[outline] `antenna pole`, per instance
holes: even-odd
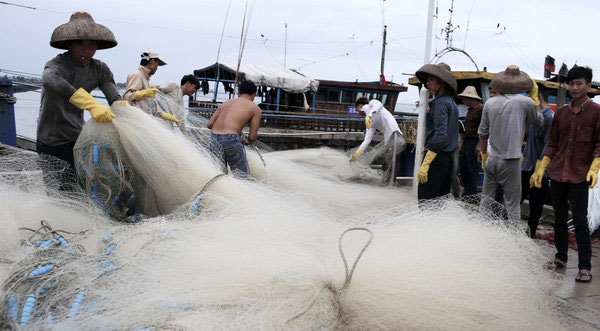
[[[286,22],[285,25],[285,34],[284,51],[284,67],[286,67],[287,49],[287,29],[288,27]]]

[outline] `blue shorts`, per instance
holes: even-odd
[[[245,178],[249,178],[249,169],[244,147],[241,142],[239,135],[235,134],[219,134],[211,133],[210,145],[210,149],[213,154],[221,160],[224,173],[227,173],[227,169],[228,165],[235,177]]]

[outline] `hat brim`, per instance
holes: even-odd
[[[482,99],[478,96],[467,94],[462,94],[462,93],[456,96],[466,98],[468,98],[477,100],[482,101]]]
[[[455,78],[450,71],[442,69],[440,66],[432,64],[426,64],[420,68],[415,74],[420,81],[425,85],[427,81],[427,76],[431,75],[440,79],[452,90],[452,94],[457,94],[457,82]]]
[[[493,77],[489,87],[501,94],[518,94],[530,91],[533,86],[532,81],[529,75],[524,72],[520,71],[519,75],[515,76],[508,75],[505,71],[498,73]]]
[[[168,64],[159,58],[156,58],[157,61],[158,59],[158,65],[161,66],[167,65]]]
[[[58,26],[53,32],[50,43],[52,47],[60,49],[68,49],[68,44],[70,41],[87,40],[91,40],[97,42],[97,49],[108,49],[116,46],[117,42],[112,32],[106,27],[100,24],[95,23],[93,20],[77,19]]]

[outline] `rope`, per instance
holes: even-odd
[[[209,186],[215,181],[219,178],[226,175],[222,173],[215,176],[208,181],[199,192],[199,193],[194,195],[195,197],[192,201],[192,205],[190,209],[190,216],[192,216],[195,212],[201,200],[202,195]]]
[[[371,230],[361,227],[356,227],[345,230],[341,235],[338,243],[339,251],[343,261],[345,270],[345,280],[343,285],[339,288],[336,287],[331,283],[324,284],[324,286],[320,288],[311,301],[311,304],[304,310],[287,321],[288,323],[302,316],[310,310],[314,305],[319,295],[324,288],[329,289],[334,296],[335,304],[338,308],[338,318],[342,317],[342,311],[340,297],[350,284],[356,267],[363,254],[371,243],[373,239],[373,234]],[[364,231],[369,232],[370,236],[367,242],[363,247],[356,258],[350,270],[348,269],[348,265],[342,246],[342,242],[345,235],[351,231]]]

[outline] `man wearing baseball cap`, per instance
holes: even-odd
[[[41,102],[37,130],[37,150],[41,163],[41,168],[46,186],[58,185],[60,191],[73,191],[76,185],[74,166],[73,148],[84,124],[83,110],[88,110],[96,122],[110,122],[115,116],[108,107],[100,104],[88,93],[99,87],[110,104],[121,99],[111,71],[105,63],[93,58],[96,50],[113,48],[118,44],[113,34],[108,28],[95,22],[88,12],[76,12],[70,17],[70,21],[57,27],[52,34],[50,45],[55,48],[67,50],[46,63],[42,76]],[[57,159],[64,161],[57,163]]]
[[[151,77],[155,73],[159,66],[168,64],[160,59],[158,53],[149,49],[143,51],[141,54],[140,67],[128,75],[126,89],[123,98],[128,101],[132,105],[160,118],[178,123],[180,122],[175,116],[159,110],[153,100],[156,94],[160,90],[153,85],[149,81]]]

